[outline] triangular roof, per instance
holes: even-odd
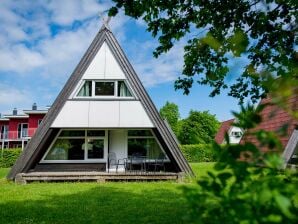
[[[156,135],[161,137],[168,148],[167,155],[175,164],[179,169],[182,172],[192,175],[194,174],[179,148],[179,146],[173,133],[168,125],[161,118],[157,110],[137,75],[124,53],[122,49],[114,36],[107,26],[103,25],[79,63],[61,91],[57,97],[49,111],[45,116],[43,121],[15,164],[12,168],[8,176],[9,179],[14,179],[18,173],[27,172],[38,157],[40,151],[46,143],[48,138],[54,131],[51,126],[55,119],[78,84],[86,70],[96,55],[100,48],[105,43],[108,45],[130,84],[131,84],[137,99],[139,99],[155,127],[157,132]]]
[[[225,138],[225,134],[229,131],[232,126],[232,123],[233,125],[235,119],[229,119],[231,120],[227,120],[222,122],[220,127],[215,137],[215,141],[219,144],[222,144],[224,142]]]
[[[269,96],[260,101],[259,106],[267,104],[267,106],[261,111],[261,115],[262,121],[258,126],[252,129],[246,131],[240,143],[250,142],[254,144],[259,144],[259,143],[255,136],[249,134],[259,130],[271,131],[277,133],[283,147],[285,149],[294,131],[298,124],[298,120],[293,117],[289,112],[284,109],[273,103],[272,104],[272,100]],[[284,106],[288,108],[293,111],[297,111],[298,107],[298,94],[294,94],[286,101]],[[286,133],[279,134],[282,129],[286,128]]]

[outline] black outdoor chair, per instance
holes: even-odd
[[[152,163],[149,163],[148,165],[150,170],[150,167],[153,167],[154,168],[154,172],[158,171],[162,171],[165,172],[165,158],[164,157],[160,158],[154,159],[156,160]]]
[[[136,167],[140,168],[136,170],[145,171],[146,173],[146,156],[142,156],[144,155],[137,153],[135,153],[131,155],[127,160],[127,164],[128,170],[131,170],[129,171],[135,170]]]
[[[123,166],[126,173],[127,165],[127,160],[126,158],[122,159],[118,159],[117,161],[116,153],[114,152],[110,152],[108,155],[108,173],[110,169],[113,166],[117,167],[116,168],[116,173],[118,172],[118,168],[119,166]]]

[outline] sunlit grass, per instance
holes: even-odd
[[[111,182],[102,184],[96,183],[33,183],[25,185],[17,185],[12,182],[7,182],[5,177],[9,169],[0,169],[0,223],[134,223],[187,223],[184,219],[189,210],[188,205],[181,190],[182,186],[195,184],[195,182],[188,183],[164,182]],[[199,178],[212,168],[213,163],[193,163],[191,166],[196,174],[196,178]]]

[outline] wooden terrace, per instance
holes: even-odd
[[[167,181],[169,180],[178,182],[182,180],[183,174],[179,173],[167,172],[144,172],[140,171],[118,172],[104,172],[90,171],[88,172],[84,171],[80,172],[79,170],[75,172],[36,172],[20,173],[15,177],[15,182],[19,184],[25,184],[29,182],[35,182],[33,181],[43,182],[47,182],[70,181],[94,181],[98,182],[103,183],[107,181]]]

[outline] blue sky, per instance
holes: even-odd
[[[16,106],[19,110],[31,108],[32,103],[36,102],[42,108],[52,103],[67,80],[101,26],[102,22],[98,14],[109,8],[111,1],[83,0],[50,0],[46,1],[42,0],[31,1],[27,0],[15,1],[2,0],[0,8],[0,110],[2,114],[11,113],[12,109]],[[237,101],[224,93],[214,98],[207,97],[212,89],[205,86],[194,85],[189,96],[184,96],[181,91],[174,91],[174,81],[181,73],[183,62],[183,45],[187,39],[178,42],[170,52],[156,59],[152,56],[152,52],[157,45],[157,41],[151,37],[150,33],[146,33],[146,25],[140,20],[136,21],[129,18],[120,13],[110,23],[110,27],[126,53],[129,59],[153,100],[158,109],[168,101],[178,104],[182,118],[186,117],[190,109],[203,111],[208,110],[220,120],[232,118],[231,111],[238,109]],[[231,73],[229,78],[230,82],[236,77],[245,61],[243,57],[231,62]]]

